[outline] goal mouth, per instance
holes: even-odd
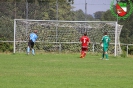
[[[101,48],[100,44],[102,36],[105,31],[109,33],[108,34],[111,40],[111,43],[109,52],[113,54],[115,53],[116,55],[118,52],[116,50],[121,47],[119,46],[120,42],[119,39],[122,27],[121,25],[118,25],[116,21],[69,21],[51,20],[36,20],[18,19],[14,19],[14,53],[17,52],[23,52],[25,51],[25,47],[27,47],[27,44],[29,33],[31,33],[33,29],[37,29],[38,31],[37,35],[39,36],[39,37],[35,46],[36,50],[50,51],[55,50],[56,52],[59,51],[64,52],[62,51],[73,52],[79,52],[80,50],[80,45],[79,38],[84,34],[82,33],[87,32],[88,37],[90,38],[91,42],[89,50],[91,52],[101,52]],[[53,47],[54,45],[59,46],[57,47]],[[46,49],[49,48],[49,50]]]

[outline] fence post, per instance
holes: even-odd
[[[127,45],[127,58],[128,56],[128,43]]]
[[[13,47],[14,45],[13,53],[17,52],[16,51],[16,42],[15,38],[16,40],[15,34],[16,36],[16,20],[14,18],[14,40]]]
[[[59,45],[59,54],[61,51],[61,42]]]
[[[114,56],[117,56],[117,32],[118,26],[117,28],[118,24],[116,21],[115,32],[115,49],[114,54],[115,52]]]
[[[94,42],[92,47],[93,51],[94,53]]]

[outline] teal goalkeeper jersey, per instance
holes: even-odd
[[[108,47],[109,45],[110,40],[109,36],[105,35],[102,37],[103,48],[104,47]]]

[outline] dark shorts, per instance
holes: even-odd
[[[81,47],[82,51],[87,51],[88,49],[88,47],[82,47],[82,49]]]
[[[29,40],[28,45],[31,49],[32,48],[34,47],[34,42],[31,40]]]

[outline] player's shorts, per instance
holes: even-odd
[[[88,47],[82,47],[82,51],[87,51],[88,49]]]
[[[33,48],[34,46],[34,42],[31,40],[29,40],[28,45],[29,47]]]
[[[103,47],[103,51],[106,52],[108,51],[108,47]]]

